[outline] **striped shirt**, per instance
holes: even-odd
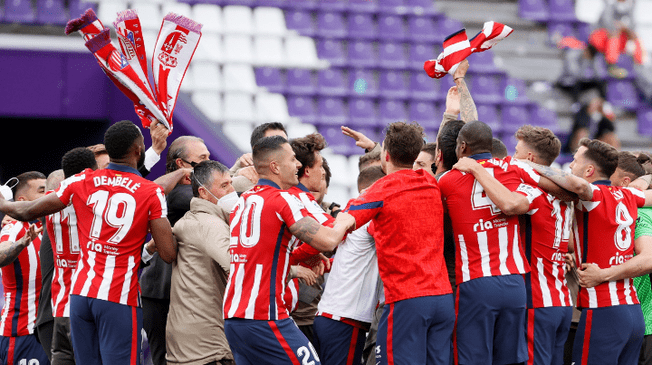
[[[0,335],[7,337],[15,337],[33,334],[41,288],[41,276],[39,252],[42,233],[22,250],[14,262],[1,268],[2,282],[4,289],[4,305],[0,319]],[[14,221],[5,225],[0,233],[0,242],[10,241],[15,242],[21,239],[28,231],[30,223]],[[42,226],[39,220],[35,222],[38,228]]]
[[[63,210],[46,217],[46,229],[53,246],[54,262],[54,270],[52,280],[51,293],[51,297],[53,317],[70,317],[69,297],[70,293],[72,276],[79,259],[80,245],[79,236],[77,228],[77,219],[73,205],[70,205]]]

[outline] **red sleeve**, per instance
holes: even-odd
[[[384,203],[382,193],[382,189],[379,185],[375,184],[357,198],[350,200],[346,207],[343,211],[352,215],[356,221],[356,227],[361,227],[373,219],[379,212],[382,208]]]

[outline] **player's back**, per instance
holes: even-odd
[[[401,300],[425,296],[448,294],[452,292],[443,255],[443,208],[438,184],[436,180],[423,170],[401,170],[379,179],[360,196],[350,202],[345,210],[356,218],[357,227],[373,219],[379,269],[385,288],[386,303],[391,303]]]
[[[633,257],[634,251],[634,235],[635,223],[638,215],[637,208],[644,205],[645,199],[643,193],[635,189],[610,186],[609,181],[597,181],[590,185],[593,190],[593,197],[591,201],[579,201],[576,205],[576,230],[575,251],[577,262],[584,263],[594,263],[603,268],[621,264]],[[578,299],[578,307],[591,308],[640,303],[630,278],[621,280],[603,283],[593,288],[581,288]]]
[[[53,214],[46,217],[46,229],[53,247],[54,261],[54,268],[52,282],[52,296],[51,298],[53,317],[69,317],[69,298],[72,276],[79,260],[80,246],[76,214],[73,206],[70,205],[61,211]]]
[[[163,190],[160,186],[141,177],[137,170],[123,165],[110,164],[107,169],[95,170],[88,169],[63,181],[57,193],[64,204],[72,203],[75,208],[80,238],[80,257],[73,278],[71,294],[100,299],[132,306],[139,306],[139,287],[137,275],[143,245],[149,229],[149,221],[166,217],[167,207]]]
[[[452,169],[440,177],[439,183],[444,200],[451,218],[456,245],[456,280],[458,284],[480,277],[484,277],[517,274],[525,274],[529,269],[520,242],[518,216],[507,216],[489,199],[483,188],[472,175]],[[521,180],[517,172],[504,160],[483,158],[478,160],[480,164],[493,176],[511,191],[517,191],[521,186]]]
[[[230,274],[224,301],[224,318],[237,318],[261,320],[281,320],[289,317],[284,300],[285,283],[289,270],[289,258],[293,248],[291,243],[292,235],[288,228],[308,214],[300,200],[288,192],[280,190],[272,181],[261,180],[258,185],[243,194],[231,214],[231,240],[230,249],[231,257]]]
[[[41,238],[40,234],[18,255],[14,262],[2,268],[2,283],[4,291],[4,306],[0,319],[0,336],[23,336],[33,333],[41,287],[41,277],[39,253]],[[9,241],[15,242],[23,237],[29,228],[29,223],[16,221],[6,224],[0,233],[0,242]],[[39,228],[42,224],[37,221],[35,223]]]

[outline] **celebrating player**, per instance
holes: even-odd
[[[148,230],[154,239],[158,252],[165,261],[172,262],[176,255],[176,246],[166,214],[166,206],[162,188],[156,184],[142,178],[137,170],[145,156],[144,138],[138,127],[130,121],[123,121],[110,126],[103,139],[111,161],[105,170],[87,170],[64,181],[57,192],[30,202],[9,202],[0,198],[0,210],[22,221],[26,221],[63,210],[69,204],[73,205],[78,218],[78,231],[83,240],[80,245],[80,258],[74,275],[70,301],[71,311],[70,321],[76,362],[82,364],[139,364],[142,322],[137,275],[143,246]]]

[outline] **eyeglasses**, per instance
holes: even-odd
[[[180,158],[181,160],[187,164],[188,164],[193,168],[199,163],[195,162],[190,162],[182,158]]]

